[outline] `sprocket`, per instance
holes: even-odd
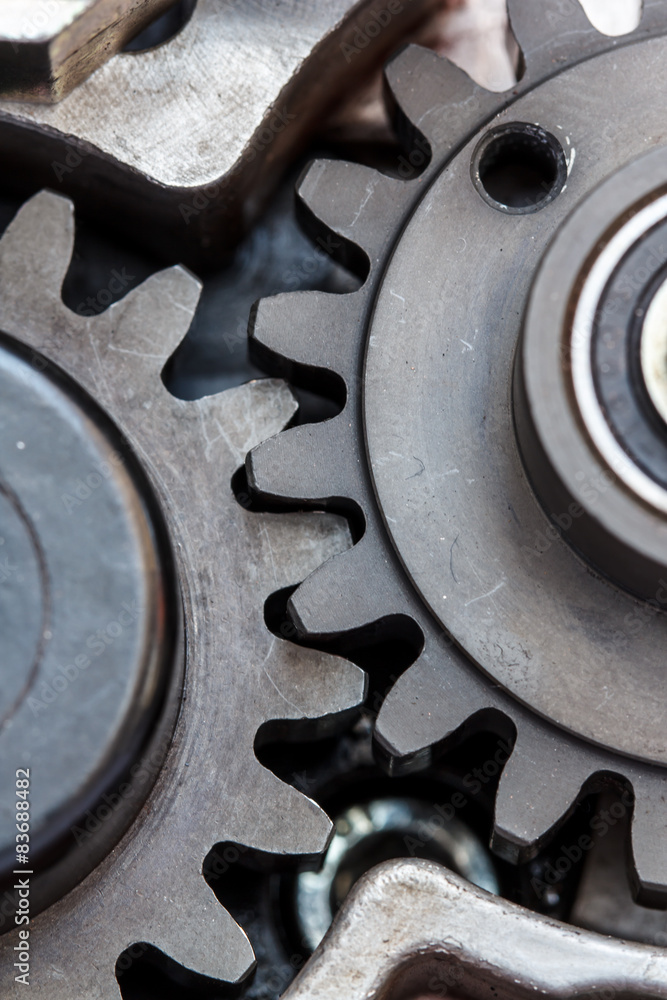
[[[161,371],[189,328],[199,296],[200,283],[180,266],[158,273],[104,313],[88,318],[69,311],[60,295],[73,247],[73,205],[63,197],[41,192],[23,207],[0,242],[0,365],[3,400],[0,512],[12,545],[26,544],[6,562],[11,585],[27,599],[11,621],[3,600],[3,714],[0,751],[6,768],[30,771],[30,985],[35,996],[56,1000],[119,998],[116,963],[127,948],[150,951],[178,973],[180,983],[242,979],[254,965],[253,951],[244,933],[218,901],[202,874],[203,861],[217,842],[232,842],[257,851],[314,858],[328,846],[332,824],[318,806],[259,764],[255,744],[276,726],[328,732],[365,696],[363,672],[340,658],[300,649],[272,634],[263,621],[264,601],[274,591],[297,582],[325,556],[346,547],[347,531],[340,521],[309,515],[288,520],[246,511],[234,497],[231,480],[248,448],[285,425],[297,405],[281,381],[259,381],[196,401],[177,400],[162,384]],[[3,981],[14,985],[18,898],[13,891],[14,799],[5,795],[1,815],[3,884],[0,959]]]
[[[647,0],[637,31],[617,39],[596,32],[576,0],[509,0],[511,24],[522,51],[524,73],[513,91],[499,95],[482,89],[452,63],[410,46],[389,63],[387,81],[406,150],[395,178],[349,162],[316,161],[300,181],[298,195],[308,226],[366,280],[358,292],[341,296],[299,292],[261,301],[250,324],[254,355],[269,371],[331,392],[344,402],[335,419],[285,431],[253,451],[247,459],[248,481],[258,495],[272,504],[355,511],[358,540],[352,549],[324,563],[292,596],[289,610],[300,635],[311,641],[336,640],[383,628],[412,637],[416,660],[388,694],[376,724],[377,744],[395,773],[426,765],[435,749],[485,727],[515,740],[498,789],[493,847],[511,860],[531,858],[583,796],[611,782],[626,786],[631,808],[635,890],[644,904],[664,907],[667,900],[667,751],[663,673],[665,619],[662,454],[666,434],[643,388],[638,343],[650,334],[635,330],[630,362],[607,357],[619,339],[602,325],[604,317],[643,316],[664,277],[665,256],[629,263],[661,215],[628,236],[624,228],[645,205],[658,201],[665,174],[661,96],[667,86],[667,3]],[[635,299],[618,290],[610,309],[589,282],[594,267],[619,231],[628,237],[609,267],[634,266],[627,280]],[[586,323],[601,340],[598,355],[579,347]],[[627,397],[640,414],[633,425],[617,416]],[[624,458],[595,436],[600,421]],[[585,406],[573,379],[593,387]]]

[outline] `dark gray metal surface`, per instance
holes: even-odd
[[[351,164],[316,162],[298,189],[313,229],[322,239],[334,232],[343,251],[366,279],[362,290],[350,296],[283,295],[260,304],[251,333],[259,357],[305,380],[337,374],[347,390],[341,415],[326,423],[291,430],[262,445],[248,459],[249,482],[260,495],[287,506],[302,503],[340,509],[343,498],[361,511],[363,531],[354,549],[320,567],[291,598],[290,609],[299,631],[310,638],[340,637],[379,622],[418,622],[421,635],[413,665],[388,694],[377,723],[378,745],[395,771],[423,766],[442,742],[489,726],[515,736],[514,751],[504,769],[497,797],[494,846],[508,858],[529,857],[563,820],[576,800],[614,775],[634,789],[633,845],[635,882],[644,903],[662,905],[667,885],[665,771],[630,758],[664,762],[664,710],[655,680],[661,659],[662,620],[648,614],[631,629],[626,616],[642,607],[583,569],[554,529],[530,560],[526,551],[551,525],[527,486],[511,425],[511,361],[534,268],[564,212],[616,167],[661,140],[661,112],[654,85],[663,72],[665,43],[660,38],[667,26],[667,3],[647,3],[637,32],[618,40],[595,33],[578,4],[514,2],[509,9],[527,69],[513,93],[495,96],[477,87],[460,70],[424,51],[407,49],[391,63],[387,75],[408,149],[397,180]],[[471,180],[469,164],[482,127],[518,119],[539,124],[560,137],[571,169],[567,186],[542,212],[510,217],[482,201]],[[545,600],[553,568],[563,571],[571,589]],[[604,130],[611,85],[619,89],[618,120]],[[407,582],[400,562],[405,563],[437,619],[428,615]],[[555,728],[502,692],[497,682],[561,725]],[[541,579],[516,577],[515,567],[534,562]],[[628,646],[611,638],[625,626]],[[469,651],[487,672],[482,674],[464,654]],[[653,680],[638,671],[648,658]],[[589,114],[597,100],[599,111],[592,126]],[[588,65],[583,59],[612,50]]]
[[[549,514],[567,524],[571,504],[600,483],[605,468],[575,451],[576,419],[571,415],[572,437],[565,441],[566,404],[551,390],[562,356],[561,327],[578,271],[600,234],[591,232],[588,213],[561,236],[559,259],[568,261],[568,270],[547,268],[527,331],[540,339],[532,352],[548,361],[537,393],[548,411],[541,432],[566,454],[573,479],[570,499],[550,497],[546,514],[535,500],[516,447],[511,400],[514,356],[535,270],[559,226],[599,182],[652,146],[662,143],[661,106],[652,98],[656,88],[667,87],[667,74],[646,76],[645,64],[667,65],[667,41],[656,39],[584,62],[540,86],[492,121],[493,130],[504,122],[535,122],[559,139],[569,162],[567,186],[553,202],[532,214],[510,215],[494,210],[480,198],[469,177],[476,140],[466,144],[423,197],[396,249],[377,296],[367,349],[364,386],[366,439],[375,488],[387,531],[415,588],[452,638],[493,680],[544,717],[599,745],[652,763],[667,764],[667,694],[663,687],[667,617],[649,612],[642,627],[631,627],[643,608],[636,600],[593,574],[552,528]],[[643,549],[656,553],[667,527],[659,516],[646,514]],[[613,135],[591,128],[590,121],[602,121],[611,85],[616,95]],[[597,203],[609,226],[619,213],[618,197],[599,197]],[[630,535],[642,512],[618,517],[619,531]],[[610,490],[596,506],[594,518],[603,518]],[[626,188],[620,177],[615,190]]]
[[[367,528],[363,540],[340,559],[352,541],[341,520],[319,515],[252,515],[233,500],[229,482],[246,450],[293,419],[294,402],[280,383],[256,383],[204,401],[175,401],[159,383],[164,364],[188,327],[197,293],[190,278],[178,269],[154,278],[102,316],[74,318],[60,302],[59,287],[71,247],[63,205],[46,199],[24,212],[18,234],[0,256],[9,273],[0,288],[13,331],[62,364],[98,398],[132,443],[169,524],[185,599],[187,672],[174,742],[156,749],[168,759],[137,822],[107,859],[68,896],[34,922],[34,991],[45,1000],[119,997],[113,968],[120,950],[140,940],[155,949],[185,990],[194,984],[218,993],[210,978],[239,979],[253,962],[249,943],[201,878],[202,859],[214,841],[235,840],[254,849],[312,860],[324,851],[332,828],[319,808],[260,766],[254,754],[256,732],[268,719],[297,722],[297,734],[328,733],[364,694],[361,673],[337,658],[289,645],[264,628],[264,599],[332,557],[314,589],[302,588],[291,604],[305,633],[335,634],[384,616],[417,622],[425,640],[419,665],[398,684],[382,715],[380,734],[394,770],[426,762],[433,743],[463,724],[469,732],[493,725],[517,741],[503,776],[496,817],[496,845],[510,858],[530,855],[581,792],[619,773],[619,757],[566,738],[482,679],[404,588],[404,576],[380,523],[363,457],[359,408],[365,326],[358,319],[369,306],[400,221],[408,217],[426,184],[398,185],[341,164],[305,178],[300,190],[322,216],[344,229],[344,239],[319,230],[329,249],[342,252],[347,238],[369,246],[372,270],[366,288],[352,296],[309,295],[277,301],[288,306],[266,341],[299,358],[281,367],[310,385],[321,384],[314,368],[329,368],[328,388],[345,386],[348,399],[342,417],[328,424],[288,432],[301,450],[292,465],[272,442],[274,483],[278,468],[286,485],[278,500],[293,502],[295,474],[305,503],[335,509],[351,496],[363,507]],[[293,995],[323,996],[426,985],[437,971],[439,992],[465,986],[470,995],[558,995],[609,986],[622,991],[664,993],[663,957],[546,923],[508,904],[497,904],[437,870],[402,865],[371,876],[368,905],[344,918],[347,934],[332,933],[326,955],[318,954]],[[665,884],[662,771],[623,761],[623,773],[638,794],[633,842],[644,897],[659,902]],[[422,79],[457,90],[445,127],[473,129],[504,100],[471,88],[465,77],[422,56],[393,65],[395,92],[408,102],[418,99]],[[514,21],[526,29],[526,48],[552,72],[575,34],[584,49],[609,46],[571,6],[558,2],[539,10],[525,3]],[[0,946],[0,967],[11,976],[10,934]],[[649,2],[643,28],[660,25],[661,10]],[[441,974],[443,961],[465,971],[461,979]],[[261,451],[251,466],[252,481],[261,485]],[[429,159],[418,143],[411,149],[420,167]],[[341,335],[349,334],[349,358],[341,359]],[[216,305],[211,297],[205,326],[212,329]],[[150,750],[147,769],[151,783],[158,775]],[[264,305],[254,331],[261,346]],[[347,256],[363,268],[363,254],[353,249]],[[210,386],[222,375],[199,372]],[[547,16],[539,37],[532,23]],[[568,15],[561,37],[553,28]],[[413,958],[436,964],[412,968]]]

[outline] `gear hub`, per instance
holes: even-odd
[[[36,873],[30,890],[34,914],[72,887],[109,850],[142,803],[148,790],[132,768],[156,739],[165,752],[175,713],[168,708],[170,690],[179,679],[179,611],[170,550],[151,490],[118,432],[91,399],[44,358],[3,337],[0,343],[0,534],[2,538],[2,717],[0,739],[2,758],[30,771],[30,866]],[[16,819],[8,806],[2,813],[0,882],[4,891],[12,886],[16,866]],[[114,821],[90,823],[97,811]]]
[[[274,590],[292,586],[320,561],[348,545],[345,524],[313,514],[290,519],[251,514],[236,502],[230,483],[248,447],[284,426],[297,405],[284,384],[266,379],[196,401],[177,400],[165,387],[160,374],[191,324],[199,293],[199,282],[180,266],[158,273],[98,316],[78,316],[63,304],[61,290],[73,248],[73,206],[64,198],[43,192],[24,205],[0,241],[0,625],[3,634],[0,751],[19,781],[17,798],[6,796],[0,814],[0,873],[9,887],[0,896],[0,976],[13,982],[17,949],[26,949],[14,917],[29,913],[30,985],[37,998],[118,1000],[120,975],[141,955],[177,974],[182,986],[240,981],[255,963],[250,942],[204,880],[203,863],[218,841],[309,860],[326,849],[332,824],[319,807],[260,765],[254,753],[256,735],[277,720],[308,732],[329,731],[364,697],[364,674],[344,660],[306,649],[297,657],[291,644],[270,633],[263,618],[264,602]],[[18,885],[11,873],[28,843],[30,864],[22,869],[30,886]]]

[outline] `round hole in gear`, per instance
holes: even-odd
[[[526,214],[539,211],[556,198],[563,188],[567,179],[568,165],[564,152],[558,140],[550,133],[539,126],[516,122],[494,129],[487,133],[478,146],[473,157],[472,174],[475,185],[486,202],[498,210],[512,214]]]

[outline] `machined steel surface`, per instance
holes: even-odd
[[[132,826],[118,824],[120,804],[134,793],[120,783],[101,809],[92,809],[77,833],[87,847],[101,830],[113,830],[116,846],[86,879],[30,922],[31,992],[48,1000],[118,1000],[115,966],[122,951],[139,941],[178,966],[182,982],[200,982],[200,976],[233,982],[242,979],[253,966],[253,951],[244,933],[218,901],[202,875],[203,860],[216,843],[227,840],[261,851],[312,859],[325,849],[333,828],[320,807],[260,765],[253,750],[260,729],[265,737],[293,726],[293,736],[330,732],[363,697],[366,683],[362,672],[342,659],[298,648],[269,632],[263,620],[263,602],[274,591],[297,582],[321,560],[350,544],[344,523],[334,518],[310,515],[287,518],[249,513],[234,497],[230,480],[250,445],[284,426],[296,409],[291,393],[280,381],[260,381],[192,402],[176,399],[164,388],[160,372],[190,326],[199,293],[199,282],[180,266],[155,275],[104,313],[88,318],[74,314],[62,304],[61,288],[73,247],[73,208],[68,200],[43,192],[24,206],[0,242],[0,328],[51,370],[61,371],[94,400],[121,434],[154,493],[174,552],[184,620],[185,673],[174,700],[179,712],[172,735],[156,731],[138,761],[138,772],[152,789]],[[2,898],[1,977],[15,996],[24,986],[14,981],[15,903],[10,893]],[[86,754],[86,727],[70,731],[70,752]],[[44,728],[66,708],[65,698],[50,705]],[[85,676],[71,681],[71,691],[85,700]],[[77,571],[77,549],[71,551],[72,571]],[[96,705],[86,700],[94,723]],[[15,767],[25,766],[25,747]]]
[[[292,596],[289,607],[300,634],[321,640],[359,632],[374,623],[418,623],[414,665],[393,685],[377,721],[377,743],[395,773],[426,766],[434,748],[489,726],[516,740],[498,790],[493,846],[507,858],[529,858],[586,794],[611,780],[628,782],[634,793],[632,842],[635,888],[644,904],[664,906],[667,878],[663,656],[664,616],[590,571],[561,535],[533,492],[517,446],[512,405],[513,361],[534,274],[557,228],[606,177],[662,142],[660,102],[654,99],[664,80],[667,3],[647,1],[636,32],[613,39],[594,30],[578,3],[513,1],[509,16],[527,68],[514,91],[498,96],[478,87],[460,69],[426,51],[410,47],[392,61],[386,74],[409,147],[395,179],[349,163],[317,161],[300,182],[299,196],[312,231],[322,238],[333,233],[366,284],[350,296],[284,295],[261,302],[250,329],[256,357],[271,370],[315,384],[341,380],[345,404],[338,418],[288,431],[257,448],[247,459],[250,486],[272,502],[336,509],[341,497],[361,511],[365,531],[353,549],[321,566]],[[537,125],[559,142],[567,167],[567,180],[547,199],[540,185],[535,204],[516,213],[496,208],[475,189],[475,152],[482,137],[514,122],[523,133]],[[611,87],[616,95],[614,123],[605,129]],[[531,139],[528,162],[539,156]]]
[[[12,151],[5,169],[28,169],[45,185],[73,195],[97,215],[118,223],[119,217],[163,253],[180,261],[209,260],[234,244],[280,180],[281,173],[336,102],[381,63],[406,34],[439,0],[395,2],[378,14],[373,0],[321,0],[308,4],[292,0],[277,5],[269,0],[199,0],[189,21],[175,37],[152,51],[119,53],[55,107],[10,102],[0,103],[0,141]]]
[[[58,102],[122,47],[147,24],[170,6],[175,0],[47,0],[5,0],[0,11],[0,95],[6,99],[48,102]]]
[[[659,948],[630,944],[568,926],[531,913],[477,888],[443,868],[424,861],[395,861],[378,866],[355,886],[334,923],[307,966],[284,995],[284,1000],[336,1000],[343,995],[351,1000],[374,1000],[378,998],[460,996],[483,1000],[490,997],[517,1000],[537,995],[554,998],[611,994],[638,997],[667,997],[667,951]]]
[[[528,69],[513,93],[493,96],[434,55],[410,49],[389,66],[390,83],[407,148],[395,180],[350,164],[317,164],[300,183],[301,208],[316,234],[367,279],[359,293],[287,295],[261,305],[252,325],[256,356],[280,373],[346,400],[340,416],[316,426],[290,428],[296,403],[283,383],[268,379],[198,401],[175,400],[160,380],[197,307],[198,282],[181,267],[156,275],[99,317],[73,315],[59,293],[72,249],[71,205],[46,193],[26,205],[0,244],[0,434],[0,533],[14,548],[0,555],[0,586],[21,608],[33,631],[6,629],[14,609],[3,603],[0,622],[20,671],[4,679],[1,707],[25,709],[58,672],[46,662],[53,631],[36,581],[40,562],[72,555],[55,587],[96,617],[114,602],[95,602],[95,587],[130,586],[133,572],[159,609],[110,642],[105,679],[85,668],[59,672],[69,684],[39,715],[42,757],[34,757],[35,731],[11,746],[42,780],[63,770],[58,726],[72,735],[67,750],[74,764],[92,766],[91,738],[104,750],[122,728],[127,760],[140,768],[134,787],[106,766],[92,798],[76,806],[78,865],[68,856],[41,865],[55,903],[33,884],[31,987],[44,1000],[118,1000],[124,948],[154,956],[184,989],[243,980],[254,962],[251,945],[201,874],[205,856],[220,841],[325,867],[292,883],[314,888],[313,945],[360,868],[359,847],[371,856],[376,832],[404,838],[432,821],[426,801],[372,800],[343,814],[339,838],[321,808],[258,763],[254,748],[264,740],[330,734],[349,717],[366,692],[363,673],[345,660],[281,640],[266,599],[316,571],[288,604],[301,635],[321,645],[373,627],[414,644],[415,664],[388,695],[377,729],[377,746],[394,774],[412,774],[448,743],[489,727],[504,736],[503,763],[492,846],[510,860],[531,858],[584,793],[624,783],[623,816],[633,810],[634,887],[648,904],[664,905],[666,884],[664,711],[659,654],[663,618],[589,572],[547,518],[556,511],[532,492],[534,469],[513,435],[522,411],[513,399],[512,362],[531,285],[549,242],[569,211],[580,207],[598,182],[661,141],[654,88],[663,89],[667,3],[648,2],[634,38],[601,38],[574,3],[514,1],[511,14]],[[566,927],[495,898],[427,862],[384,864],[355,886],[335,925],[286,997],[520,997],[594,994],[667,996],[667,954]],[[511,205],[487,195],[482,153],[506,132],[531,158],[550,135],[563,155],[535,198]],[[64,509],[84,518],[79,536],[65,523],[58,546],[48,523],[58,504],[43,490],[44,518],[31,533],[24,470],[38,450],[29,393],[47,410],[56,386],[63,391],[27,480],[46,466]],[[97,710],[105,682],[135,681],[145,665],[123,647],[137,632],[162,659],[140,720]],[[481,843],[454,820],[431,853],[491,887],[495,874]],[[81,145],[54,162],[74,184],[133,178],[125,208],[159,187],[83,156]],[[248,449],[250,487],[274,505],[360,511],[353,536],[332,513],[252,514],[230,486]],[[181,214],[186,225],[203,216],[189,252],[215,253],[222,210],[218,192]],[[0,900],[0,969],[10,982],[16,941],[11,891]],[[302,88],[343,37],[335,30],[295,76]],[[660,315],[645,327],[645,370],[660,363]],[[620,105],[612,133],[594,134],[587,116],[603,119],[611,86]],[[59,660],[76,665],[80,638],[62,617]],[[273,154],[271,142],[240,205],[248,212]],[[12,591],[2,575],[19,561],[26,575]],[[582,924],[614,919],[581,906]],[[99,486],[86,467],[112,466]],[[594,234],[586,224],[570,266]],[[62,434],[59,421],[69,417],[79,436]],[[48,132],[39,125],[28,140],[39,146]],[[637,905],[623,926],[641,926]],[[30,663],[30,684],[15,696]],[[124,455],[118,469],[108,448]]]

